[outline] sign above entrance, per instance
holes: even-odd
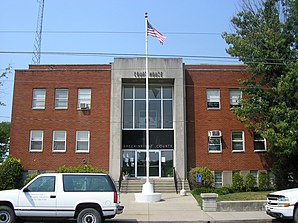
[[[172,130],[150,130],[149,133],[149,140],[150,148],[148,149],[174,149],[174,131]],[[145,130],[123,130],[122,133],[122,149],[146,149],[146,134]]]
[[[159,71],[160,72],[149,72],[149,78],[163,78],[163,72]],[[137,78],[145,78],[146,76],[146,72],[144,71],[135,71],[134,73],[134,77]]]
[[[174,131],[172,130],[150,130],[149,133],[150,149],[174,149]]]

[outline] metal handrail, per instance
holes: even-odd
[[[173,173],[175,186],[176,194],[178,194],[178,184],[176,172],[175,167],[173,167]]]
[[[118,187],[120,193],[121,187],[121,186],[123,178],[123,168],[122,166],[121,170],[118,182]]]

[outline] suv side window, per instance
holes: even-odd
[[[113,186],[109,177],[104,175],[96,175],[92,176],[84,175],[63,175],[63,179],[64,191],[67,192],[113,192],[114,190]]]
[[[55,190],[55,176],[43,176],[38,178],[30,184],[27,188],[29,192],[54,192]]]

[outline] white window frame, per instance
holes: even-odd
[[[217,188],[223,187],[223,172],[221,171],[214,171],[214,186]],[[216,174],[220,174],[221,176],[220,177],[221,181],[215,181],[219,178],[216,178]]]
[[[78,110],[85,110],[83,109],[82,109],[80,105],[82,104],[86,104],[88,106],[87,108],[88,110],[91,109],[91,96],[92,92],[91,88],[79,88],[78,90],[77,107]],[[86,91],[90,91],[88,92],[86,94]]]
[[[231,132],[231,146],[232,152],[245,152],[245,142],[244,135],[244,131],[238,130],[234,130],[232,131]],[[233,140],[233,133],[236,133],[237,131],[238,133],[241,132],[242,134],[242,139],[240,140],[236,139],[238,140]],[[238,142],[242,142],[242,150],[234,150],[233,145],[233,143],[240,143]]]
[[[30,139],[29,148],[29,152],[42,152],[43,150],[43,139],[44,131],[42,130],[31,130],[30,133]],[[33,150],[32,147],[33,142],[41,142],[41,148],[37,150]],[[41,138],[38,138],[38,137],[35,139],[33,138],[34,134],[33,136],[34,133],[41,133]]]
[[[220,96],[220,89],[206,89],[207,106],[207,110],[219,110],[221,109]],[[208,103],[218,103],[218,107],[209,107]]]
[[[230,94],[230,108],[231,110],[236,107],[239,107],[240,106],[240,102],[242,98],[242,91],[239,89],[230,89],[229,96]]]
[[[68,89],[62,88],[58,88],[56,89],[55,90],[55,109],[67,109],[68,107]],[[66,92],[66,93],[65,97],[58,97],[58,91],[65,92]],[[66,106],[59,106],[59,102],[61,101],[62,102],[66,102]]]
[[[76,153],[89,153],[90,147],[90,131],[86,130],[77,130],[76,133]],[[87,150],[78,150],[78,142],[87,142]],[[85,139],[82,140],[78,139],[78,138],[79,133],[83,132],[87,133],[87,140]]]
[[[46,93],[46,89],[42,88],[34,88],[32,94],[32,109],[37,109],[35,110],[41,109],[45,109]],[[41,102],[41,106],[36,105],[39,104],[40,104]]]
[[[208,137],[208,152],[211,153],[222,153],[222,138],[220,137]],[[213,139],[219,139],[220,141],[220,143],[219,144],[209,143],[211,142],[209,141]],[[209,146],[210,147],[211,146],[219,146],[219,150],[210,150]]]
[[[55,130],[54,132],[53,130],[53,135],[52,148],[52,152],[66,152],[66,134],[67,134],[65,130]],[[64,142],[64,149],[60,150],[59,149],[55,149],[55,142]],[[63,132],[64,134],[64,139],[56,139],[56,133],[58,133],[59,131],[60,133]]]
[[[263,138],[259,137],[262,139],[255,139],[256,133],[254,133],[253,136],[253,140],[254,152],[266,152],[267,150],[267,143],[265,138]],[[266,148],[261,150],[259,149],[255,149],[255,142],[263,142],[264,144],[264,148]]]

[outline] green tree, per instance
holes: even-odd
[[[9,147],[10,131],[10,123],[8,122],[1,122],[0,125],[0,163],[2,163],[5,158],[6,158]]]
[[[248,173],[245,178],[245,185],[246,191],[255,191],[257,189],[257,185],[256,178],[253,174],[249,173]]]
[[[9,65],[0,75],[0,79],[3,78],[7,78],[7,76],[10,72],[11,74],[11,66]],[[2,91],[1,87],[3,86],[3,82],[0,81],[0,93],[2,93]],[[0,101],[0,106],[5,106],[5,104],[4,103]]]
[[[246,123],[246,127],[266,138],[269,146],[269,152],[273,153],[278,158],[275,160],[283,160],[283,162],[297,160],[298,156],[298,147],[297,143],[298,135],[298,105],[297,101],[298,97],[298,64],[297,60],[298,54],[298,0],[256,0],[254,1],[244,1],[243,10],[236,15],[231,21],[235,29],[235,33],[229,34],[224,32],[223,37],[229,45],[227,51],[231,56],[236,57],[246,65],[250,77],[240,82],[243,86],[243,98],[241,102],[242,106],[234,110],[239,120]],[[278,179],[283,181],[289,179],[286,177],[283,179]],[[286,170],[290,173],[296,171],[292,170]],[[293,178],[292,182],[297,182]]]
[[[22,184],[21,182],[22,178],[22,174],[24,170],[20,160],[13,157],[8,157],[8,159],[4,161],[2,165],[0,167],[0,190],[14,189],[19,188]]]

